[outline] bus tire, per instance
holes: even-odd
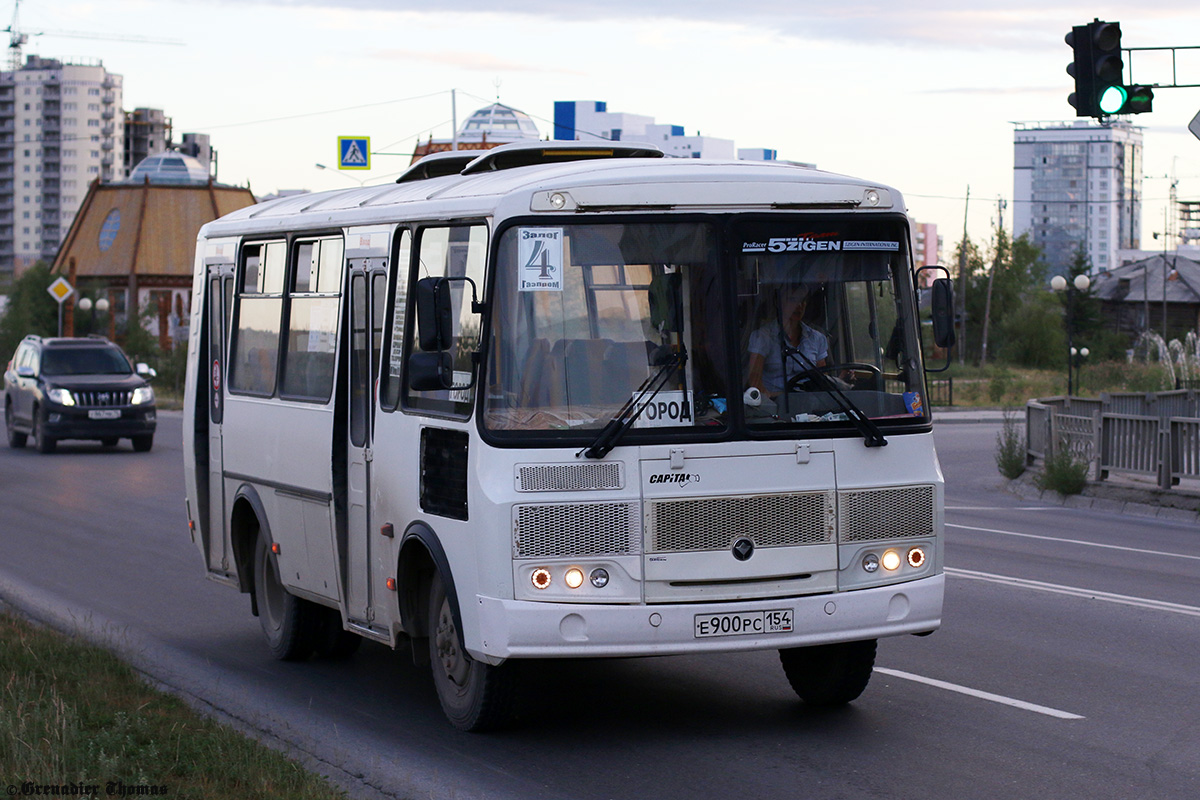
[[[874,666],[877,641],[867,640],[806,647],[782,649],[778,652],[784,671],[794,691],[807,704],[820,707],[831,707],[844,705],[858,698],[868,685]]]
[[[439,701],[446,716],[455,727],[462,731],[477,732],[496,729],[510,720],[514,706],[515,688],[511,671],[505,665],[493,666],[472,659],[462,646],[462,640],[440,574],[435,573],[431,582],[429,598],[429,634],[428,639],[432,674]]]
[[[277,563],[265,537],[260,535],[256,546],[254,572],[256,597],[260,623],[270,651],[276,659],[285,661],[302,660],[311,655],[315,648],[320,625],[319,606],[289,594],[280,580]]]

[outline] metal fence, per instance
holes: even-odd
[[[1154,476],[1162,489],[1169,489],[1185,478],[1200,478],[1200,394],[1193,390],[1153,393],[1105,393],[1098,399],[1060,396],[1029,401],[1026,406],[1026,456],[1029,463],[1046,458],[1065,446],[1076,458],[1088,462],[1096,479],[1103,480],[1112,472]]]

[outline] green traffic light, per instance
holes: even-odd
[[[1098,106],[1101,112],[1105,114],[1117,114],[1124,106],[1128,96],[1126,90],[1121,85],[1112,85],[1103,89],[1099,97]]]

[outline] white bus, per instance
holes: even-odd
[[[498,726],[519,708],[512,660],[778,650],[788,680],[806,703],[839,704],[854,700],[869,682],[879,637],[930,633],[940,625],[943,596],[943,483],[931,432],[908,218],[899,192],[878,184],[784,164],[667,159],[652,147],[538,143],[425,159],[394,184],[291,197],[243,209],[204,226],[199,234],[189,346],[184,437],[189,528],[211,578],[248,594],[272,652],[279,659],[348,655],[363,638],[411,650],[430,665],[441,704],[453,725],[468,731]],[[947,278],[934,282],[934,339],[949,346]]]

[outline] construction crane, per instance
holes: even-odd
[[[158,39],[134,35],[118,34],[107,34],[83,31],[55,30],[23,31],[19,24],[19,14],[20,0],[15,0],[12,22],[4,31],[9,34],[9,68],[13,71],[19,70],[22,66],[24,46],[29,42],[31,36],[44,36],[151,44],[174,45],[184,45],[181,40]]]

